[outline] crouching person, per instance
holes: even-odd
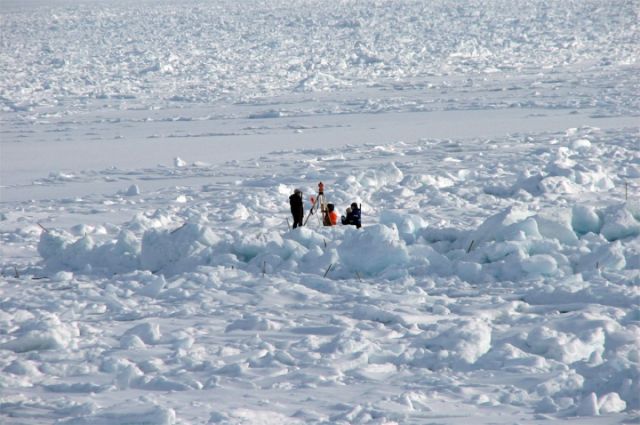
[[[347,215],[341,217],[341,221],[343,225],[354,225],[358,228],[361,228],[361,210],[355,202],[351,204],[350,208],[347,208],[346,213]]]
[[[327,205],[327,221],[324,225],[332,226],[337,225],[338,219],[338,214],[335,210],[335,208],[334,204],[330,203],[328,204]]]

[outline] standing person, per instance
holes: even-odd
[[[303,199],[303,192],[299,189],[295,189],[293,194],[289,197],[290,205],[294,223],[293,226],[294,229],[298,227],[298,226],[302,227],[303,223],[304,212]]]
[[[354,225],[358,228],[361,228],[361,210],[355,202],[351,204],[350,208],[347,208],[346,213],[347,211],[347,216],[342,216],[342,221],[341,219],[343,225]]]

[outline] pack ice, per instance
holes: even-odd
[[[631,1],[442,1],[264,2],[152,1],[138,4],[60,0],[50,4],[10,1],[2,8],[0,54],[1,162],[0,241],[0,422],[9,424],[104,425],[243,424],[391,424],[634,423],[640,419],[640,152],[638,61],[640,54],[638,3]],[[323,226],[315,213],[302,228],[290,229],[289,195],[298,187],[304,192],[305,216],[320,181],[340,214],[354,201],[362,206],[363,226]]]

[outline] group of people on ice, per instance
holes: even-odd
[[[324,195],[324,186],[321,181],[318,186],[318,193],[317,197],[311,197],[311,201],[312,205],[309,214],[311,215],[319,209],[322,215],[323,226],[333,226],[338,224],[338,214],[335,210],[334,204],[326,202]],[[299,189],[295,189],[294,193],[289,197],[290,205],[294,223],[293,228],[301,227],[305,224],[304,213],[303,192]],[[353,225],[357,228],[361,228],[361,209],[357,203],[353,202],[346,210],[346,215],[341,216],[341,224],[346,225]]]

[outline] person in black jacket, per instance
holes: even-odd
[[[294,194],[289,197],[292,216],[294,222],[293,227],[294,229],[298,227],[303,225],[304,210],[303,203],[303,194],[301,190],[295,188]]]
[[[358,228],[361,228],[361,211],[357,203],[353,202],[350,207],[351,208],[347,208],[347,216],[342,216],[341,221],[343,225],[354,225]]]

